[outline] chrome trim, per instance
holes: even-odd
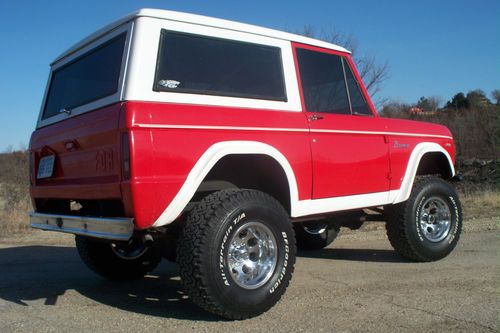
[[[436,243],[441,241],[447,237],[451,229],[451,211],[449,206],[446,201],[439,197],[433,196],[424,201],[424,202],[421,206],[419,214],[419,222],[420,230],[423,235],[428,241]]]
[[[71,109],[65,108],[63,108],[59,110],[59,113],[63,113],[69,115],[67,116],[71,115]]]
[[[133,218],[103,218],[79,216],[48,214],[29,212],[31,228],[44,230],[61,232],[98,238],[114,240],[129,240],[134,230]]]
[[[259,288],[269,281],[274,274],[278,259],[278,252],[276,240],[271,230],[264,224],[260,222],[248,222],[239,227],[232,237],[229,243],[229,248],[226,256],[226,260],[229,271],[235,283],[244,289],[250,290]]]

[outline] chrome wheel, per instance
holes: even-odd
[[[124,246],[123,245],[119,245],[112,243],[110,245],[112,250],[114,254],[123,259],[128,260],[133,260],[141,257],[146,252],[148,248],[142,244],[135,244],[133,241],[132,244]]]
[[[237,229],[229,243],[229,248],[227,254],[227,263],[232,278],[237,285],[245,289],[255,289],[265,284],[272,276],[277,263],[278,252],[276,239],[270,229],[260,222],[250,222],[244,224]]]
[[[309,234],[314,235],[319,235],[325,232],[328,226],[324,223],[314,223],[316,224],[303,225],[303,229]]]
[[[438,197],[430,197],[423,202],[419,214],[420,219],[419,220],[420,229],[424,237],[431,242],[438,242],[444,239],[449,233],[451,225],[451,213],[448,204],[442,199]]]

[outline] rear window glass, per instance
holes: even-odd
[[[299,48],[296,49],[302,86],[304,100],[308,112],[320,112],[342,114],[351,114],[350,110],[345,81],[341,56],[319,52]]]
[[[60,113],[60,110],[65,109],[70,110],[74,108],[105,97],[112,95],[118,91],[118,86],[125,41],[125,34],[123,34],[87,53],[68,64],[58,69],[52,73],[52,77],[42,119],[51,117]]]
[[[160,91],[252,98],[281,101],[286,101],[286,95],[280,48],[236,41],[162,30],[154,85],[153,90]]]

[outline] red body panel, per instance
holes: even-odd
[[[324,132],[312,132],[313,170],[314,178],[313,199],[388,191],[389,187],[389,148],[383,134],[334,133]],[[384,124],[380,119],[346,115],[325,115],[323,119],[311,122],[311,130],[329,130],[371,132],[383,132]]]
[[[296,53],[297,47],[325,53],[339,55],[348,60],[356,78],[359,82],[366,100],[373,113],[373,117],[368,117],[322,113],[317,114],[312,110],[306,110],[301,85],[299,84],[303,110],[305,110],[309,119],[317,119],[310,122],[312,149],[313,177],[313,199],[388,191],[389,187],[389,149],[384,134],[367,134],[369,133],[385,131],[385,123],[378,118],[373,106],[353,63],[351,58],[348,54],[307,45],[292,43],[294,52],[296,70],[299,83],[301,82]],[[323,132],[332,130],[337,132]]]
[[[198,160],[207,149],[214,144],[223,141],[257,141],[271,145],[281,152],[288,160],[296,177],[300,200],[309,199],[312,180],[309,138],[307,131],[307,121],[304,113],[218,107],[132,102],[127,102],[126,107],[127,127],[131,129],[132,147],[132,180],[131,184],[133,200],[136,206],[135,217],[139,227],[146,227],[162,213],[177,193],[185,181],[188,174]],[[143,128],[138,126],[153,126],[155,125],[214,126],[264,128],[289,128],[303,131],[262,131],[238,129],[213,129],[185,128],[181,129],[161,128]]]

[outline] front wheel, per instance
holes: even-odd
[[[447,256],[455,247],[459,239],[462,227],[462,212],[460,203],[457,193],[449,183],[437,177],[424,177],[416,180],[408,200],[393,206],[385,207],[387,223],[386,228],[388,237],[395,250],[404,257],[410,260],[423,262],[439,260]]]
[[[190,213],[178,240],[177,261],[180,267],[180,274],[187,293],[194,303],[212,313],[231,319],[242,319],[256,316],[266,311],[276,303],[285,291],[291,278],[295,261],[295,240],[293,230],[287,214],[276,200],[264,193],[253,190],[224,190],[212,194],[204,198]]]

